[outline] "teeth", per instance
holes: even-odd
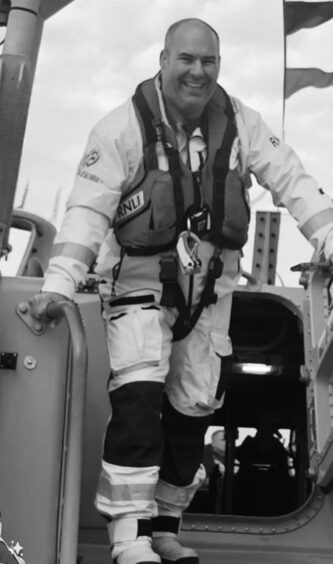
[[[186,84],[191,87],[196,88],[201,88],[203,85],[200,83],[195,83],[187,82]]]

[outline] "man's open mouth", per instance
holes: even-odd
[[[201,82],[199,83],[188,81],[184,81],[184,84],[189,87],[191,88],[198,89],[202,89],[205,85],[205,84]]]

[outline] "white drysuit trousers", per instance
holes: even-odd
[[[172,342],[172,327],[176,318],[176,310],[154,305],[131,305],[104,314],[107,341],[111,366],[109,386],[111,414],[105,437],[102,467],[96,498],[96,506],[99,512],[111,519],[149,519],[158,515],[181,516],[205,478],[205,471],[201,463],[205,432],[213,412],[222,404],[223,394],[220,388],[221,360],[231,354],[231,344],[228,334],[232,297],[228,295],[204,310],[193,330],[184,340]]]

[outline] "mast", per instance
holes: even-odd
[[[285,112],[286,100],[285,96],[286,90],[286,77],[287,59],[286,28],[286,13],[285,0],[282,0],[283,8],[283,39],[284,51],[283,58],[284,62],[283,81],[283,99],[282,122],[282,138],[284,141],[285,137]]]
[[[0,58],[0,198],[1,202],[0,211],[0,257],[9,252],[8,237],[16,188],[32,88],[44,23],[46,19],[70,3],[73,0],[11,0],[7,22],[7,29],[2,54]]]

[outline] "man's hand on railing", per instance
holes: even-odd
[[[30,312],[33,317],[38,320],[49,323],[53,322],[52,323],[53,326],[57,324],[61,319],[61,314],[59,309],[57,306],[60,302],[69,301],[69,299],[64,295],[52,292],[40,292],[34,296],[29,300]]]

